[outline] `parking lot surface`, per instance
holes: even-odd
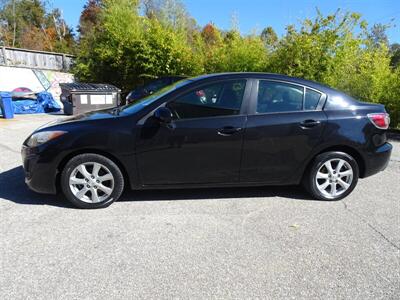
[[[394,150],[389,167],[380,174],[361,180],[353,193],[344,200],[331,202],[314,201],[298,187],[275,187],[126,192],[122,199],[108,208],[99,210],[81,210],[72,208],[61,196],[40,195],[28,190],[24,183],[20,154],[20,146],[29,133],[39,126],[58,117],[51,115],[18,116],[12,120],[0,119],[0,232],[1,269],[0,274],[0,299],[79,299],[190,298],[194,299],[225,298],[238,299],[249,298],[400,299],[400,142],[393,142]]]

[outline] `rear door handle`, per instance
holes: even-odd
[[[242,130],[242,128],[230,126],[225,126],[217,131],[218,134],[222,136],[229,136],[238,132]]]
[[[313,120],[310,119],[306,120],[300,123],[300,127],[305,128],[310,128],[315,127],[319,125],[320,125],[320,121],[317,120]]]

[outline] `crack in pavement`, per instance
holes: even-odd
[[[345,210],[346,210],[350,213],[355,216],[369,227],[383,238],[387,242],[398,250],[400,250],[400,246],[399,246],[393,242],[380,231],[372,225],[360,215],[349,208],[347,204],[344,200],[340,201],[343,203]]]

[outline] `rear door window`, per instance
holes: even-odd
[[[287,83],[277,82],[272,81],[260,80],[259,83],[257,103],[257,113],[289,112],[294,111],[301,111],[303,108],[303,104],[304,88],[299,86]]]

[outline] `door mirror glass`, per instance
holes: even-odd
[[[170,110],[166,107],[159,107],[154,113],[154,117],[161,122],[164,123],[168,124],[172,122],[172,114]]]

